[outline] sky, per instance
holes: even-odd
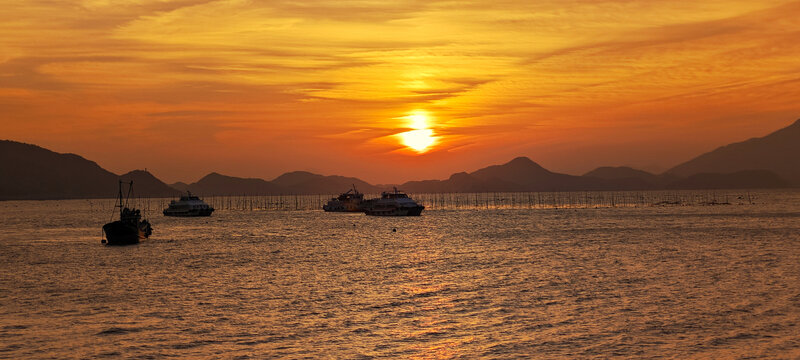
[[[800,119],[800,1],[674,0],[379,1],[139,0],[0,0],[0,138],[31,143],[59,152],[77,153],[116,173],[145,168],[166,182],[193,182],[213,171],[228,175],[272,179],[287,171],[305,170],[328,175],[356,176],[372,183],[400,183],[408,180],[437,179],[526,156],[552,171],[581,174],[600,166],[632,166],[657,173],[727,143],[765,135]]]

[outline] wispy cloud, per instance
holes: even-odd
[[[795,24],[800,11],[799,1],[756,2],[739,0],[679,1],[576,0],[572,1],[372,1],[146,0],[0,1],[0,110],[4,115],[0,122],[11,135],[45,144],[66,142],[71,130],[81,140],[112,133],[123,122],[128,132],[141,132],[166,143],[173,122],[183,128],[198,124],[191,132],[205,141],[227,141],[231,158],[253,150],[237,147],[235,135],[272,152],[290,152],[287,157],[309,160],[308,149],[337,149],[323,160],[335,167],[402,129],[397,119],[418,108],[432,113],[432,125],[441,137],[438,149],[453,167],[465,164],[446,157],[446,152],[505,154],[506,149],[537,151],[535,144],[609,141],[590,137],[599,124],[616,129],[619,135],[647,136],[643,121],[662,131],[695,121],[722,122],[738,113],[771,114],[800,110],[797,80],[800,30]],[[307,149],[297,151],[274,139],[284,135],[298,139]],[[172,151],[153,142],[149,151]],[[451,170],[446,166],[431,166],[430,172]],[[349,146],[335,147],[345,137]]]

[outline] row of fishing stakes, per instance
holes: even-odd
[[[616,192],[601,191],[599,192],[509,192],[477,193],[432,193],[410,194],[413,199],[430,210],[521,209],[598,208],[672,206],[740,205],[752,204],[757,200],[749,191],[645,191],[641,192],[625,191]],[[202,197],[206,203],[218,210],[252,211],[257,210],[275,211],[320,210],[328,200],[338,195],[253,195],[223,196],[211,195]],[[167,207],[172,198],[137,198],[137,207],[149,214],[159,213]],[[367,194],[365,198],[378,197],[378,194]]]

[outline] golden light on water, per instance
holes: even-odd
[[[414,110],[410,115],[403,117],[407,122],[407,126],[413,129],[399,134],[398,135],[402,144],[418,153],[424,153],[428,151],[431,146],[435,145],[437,138],[434,132],[430,127],[430,121],[429,116],[425,110]]]

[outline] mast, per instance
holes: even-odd
[[[125,202],[125,203],[126,208],[131,197],[133,191],[132,188],[133,184],[133,180],[131,180],[129,184],[129,188]]]
[[[119,185],[118,194],[118,205],[120,209],[120,218],[122,218],[123,214],[123,209],[127,207],[130,198],[132,193],[132,187],[133,181],[131,180],[129,184],[129,188],[125,199],[123,203],[123,195],[122,190],[123,182],[124,181],[120,180],[119,181],[118,187]]]
[[[118,197],[119,203],[118,205],[120,209],[120,219],[122,216],[123,208],[123,204],[122,185],[122,180],[119,180],[118,189]]]

